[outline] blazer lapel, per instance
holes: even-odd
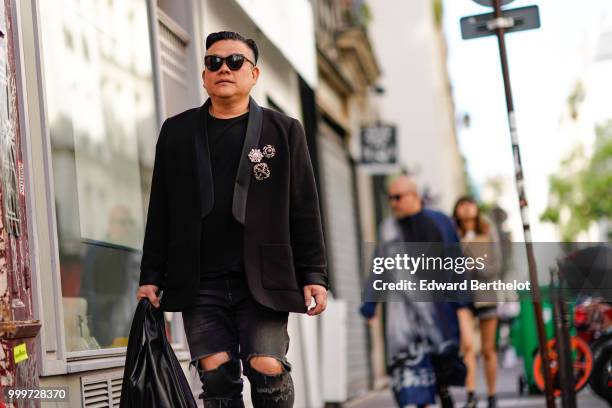
[[[246,207],[248,191],[251,178],[251,174],[252,164],[248,158],[248,154],[251,150],[258,147],[261,135],[263,110],[255,101],[251,96],[249,102],[249,110],[247,130],[240,160],[238,168],[234,190],[232,211],[236,220],[243,224],[245,223]]]
[[[210,99],[208,99],[201,107],[197,109],[194,119],[194,144],[193,146],[195,171],[196,177],[198,181],[201,213],[202,217],[206,216],[212,210],[214,202],[214,193],[210,154],[209,150],[208,139],[206,132],[206,122],[207,114],[210,104]]]

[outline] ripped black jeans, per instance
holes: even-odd
[[[289,346],[289,338],[287,330],[288,312],[278,312],[259,304],[252,298],[244,275],[230,278],[217,278],[204,281],[198,291],[197,299],[192,306],[182,312],[185,331],[191,354],[191,365],[196,367],[203,385],[203,392],[199,397],[204,399],[204,407],[243,407],[240,360],[251,385],[251,399],[255,407],[292,407],[294,400],[294,390],[290,372],[292,367],[285,357]],[[273,357],[281,363],[282,373],[274,375],[266,375],[252,368],[249,362],[251,358],[258,356]],[[220,352],[227,352],[231,359],[214,370],[203,371],[198,361],[202,358]]]

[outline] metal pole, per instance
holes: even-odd
[[[522,222],[532,290],[534,312],[536,321],[539,349],[544,369],[545,391],[547,408],[555,408],[552,381],[549,369],[550,364],[546,348],[547,341],[545,331],[542,312],[541,294],[538,282],[537,269],[533,248],[528,213],[528,204],[524,188],[523,172],[516,126],[515,116],[504,36],[505,30],[502,24],[496,24],[495,31],[498,42],[506,100],[508,121],[509,125],[514,161],[516,186],[518,192],[519,204]],[[494,0],[494,16],[497,21],[502,20],[501,0]]]
[[[573,361],[571,349],[571,341],[569,333],[569,311],[564,296],[564,288],[562,279],[560,275],[560,270],[559,266],[551,268],[551,290],[554,295],[554,311],[556,346],[559,365],[559,382],[561,390],[562,408],[576,408],[576,395],[574,383]]]

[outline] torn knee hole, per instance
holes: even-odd
[[[219,352],[214,354],[203,357],[199,359],[199,365],[200,369],[204,371],[208,371],[216,369],[221,365],[231,360],[228,352]]]
[[[280,374],[284,372],[283,366],[279,360],[273,357],[263,356],[254,356],[249,359],[249,364],[251,368],[262,374],[269,375],[275,375]]]

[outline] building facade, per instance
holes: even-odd
[[[325,383],[333,394],[329,399],[336,402],[358,397],[372,388],[375,372],[370,355],[371,343],[366,323],[358,312],[360,303],[363,278],[363,260],[362,241],[375,241],[375,219],[372,178],[360,165],[360,133],[362,127],[376,123],[378,119],[375,88],[381,71],[368,31],[367,11],[360,1],[339,1],[319,0],[314,3],[319,81],[316,90],[317,128],[317,145],[326,242],[328,253],[331,286],[329,314],[323,318],[337,323],[332,326],[342,328],[336,336],[322,336],[328,348],[338,351],[326,361],[331,372],[334,366],[340,375],[332,376]]]

